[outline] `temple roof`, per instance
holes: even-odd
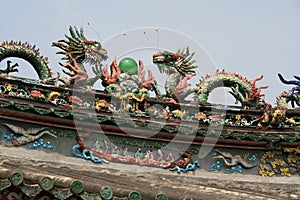
[[[202,171],[198,171],[194,173],[177,176],[170,172],[161,169],[113,163],[106,165],[97,165],[73,158],[56,155],[50,155],[44,152],[34,152],[20,148],[11,151],[7,148],[0,147],[2,153],[3,151],[1,166],[0,175],[1,191],[14,186],[29,194],[26,195],[33,197],[43,194],[53,195],[59,199],[66,199],[71,196],[86,199],[113,199],[106,196],[111,192],[114,199],[166,199],[161,196],[165,195],[170,199],[207,199],[207,196],[218,198],[226,197],[233,199],[232,194],[238,198],[243,197],[253,198],[258,197],[270,196],[284,198],[288,198],[290,194],[296,195],[300,195],[300,184],[297,177],[261,177],[250,175],[228,175],[217,173],[209,173]],[[18,157],[22,154],[22,160]],[[278,194],[279,187],[281,192]],[[222,189],[226,186],[226,190]]]

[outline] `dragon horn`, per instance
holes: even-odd
[[[293,77],[300,81],[300,77],[299,76],[295,76]]]
[[[193,65],[188,64],[190,65],[185,64],[184,67],[186,69],[193,69],[198,67]],[[192,62],[192,64],[193,64],[193,63]]]
[[[300,81],[294,81],[296,80],[289,81],[285,80],[282,75],[278,73],[279,78],[281,81],[282,82],[286,84],[300,85]]]
[[[66,34],[65,33],[65,38],[66,36],[67,40],[68,38],[71,43],[80,44],[81,42],[81,40],[79,38],[75,37],[74,38]]]
[[[65,51],[67,50],[67,45],[63,44],[64,43],[53,42],[52,45],[53,46],[57,47]]]
[[[53,42],[52,45],[55,43],[63,43],[68,44],[69,42],[67,40],[63,39],[59,40],[57,42]]]
[[[76,39],[76,40],[80,42],[86,38],[83,36],[83,30],[81,26],[80,33],[74,25],[74,29],[71,25],[69,28],[69,31],[72,37]]]
[[[69,31],[72,37],[76,37],[76,34],[72,26],[70,26],[69,29]]]
[[[189,55],[189,47],[187,45],[186,50],[186,54]]]
[[[279,72],[278,74],[279,78],[281,81],[282,82],[286,84],[289,84],[289,82],[285,80],[281,74]]]
[[[196,61],[197,60],[193,60],[189,62],[189,65],[191,65],[195,63]],[[197,67],[196,65],[195,67]]]
[[[75,30],[77,36],[80,37],[81,36],[79,31],[78,30],[76,26],[74,26],[74,30]]]
[[[179,54],[184,54],[184,52],[185,48],[181,48],[180,50],[179,48]]]
[[[192,54],[188,56],[188,58],[184,60],[184,63],[188,63],[190,60],[191,62],[191,60],[195,53],[193,52]]]
[[[190,69],[189,70],[185,70],[186,72],[190,74],[191,73],[196,73],[194,70]]]
[[[83,34],[83,30],[81,26],[80,31],[78,31],[77,27],[74,26],[75,32],[76,30],[76,35],[81,39],[86,40],[86,39]]]

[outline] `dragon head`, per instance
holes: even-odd
[[[191,59],[194,55],[194,53],[190,54],[189,52],[189,48],[184,49],[180,49],[175,53],[170,52],[168,51],[164,51],[153,55],[153,63],[157,65],[160,71],[168,74],[175,73],[179,73],[183,76],[185,76],[189,74],[195,73],[194,69],[198,67],[194,65],[193,65],[196,61]]]
[[[107,59],[108,58],[106,49],[102,48],[102,45],[97,41],[91,40],[87,40],[83,33],[83,28],[80,28],[80,32],[75,26],[74,28],[70,26],[69,30],[70,34],[71,35],[65,35],[66,39],[62,40],[60,40],[57,42],[53,42],[52,45],[59,48],[63,51],[57,52],[57,54],[62,54],[66,56],[63,60],[70,60],[70,58],[74,58],[75,59],[77,63],[81,63],[85,62],[90,64],[92,65],[101,66],[102,61]]]

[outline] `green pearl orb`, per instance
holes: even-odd
[[[136,61],[134,59],[130,58],[123,58],[119,63],[119,67],[122,73],[123,72],[127,72],[131,74],[135,74],[137,73],[138,65]]]

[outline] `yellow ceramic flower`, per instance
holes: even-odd
[[[266,158],[265,154],[263,154],[260,160],[261,160],[262,163],[266,163]]]
[[[285,161],[283,160],[281,160],[277,159],[277,161],[278,165],[282,165],[281,166],[285,165]]]
[[[267,176],[267,172],[264,170],[259,170],[259,174],[262,176]]]
[[[268,157],[273,158],[274,156],[274,152],[270,151],[266,152],[265,155],[266,159]]]
[[[272,168],[276,168],[276,166],[281,166],[285,165],[285,161],[281,160],[280,160],[276,158],[274,161],[270,162],[270,163],[272,167]]]
[[[294,148],[290,148],[286,147],[287,148],[283,148],[283,151],[288,152],[289,152],[289,153],[294,151],[295,149]]]
[[[288,176],[288,178],[291,174],[289,172],[289,168],[281,168],[280,171],[282,176]]]
[[[7,91],[11,91],[12,89],[12,85],[8,84],[7,86],[6,84],[6,89]]]
[[[287,159],[289,163],[296,163],[298,161],[299,157],[294,154],[290,154]]]
[[[259,165],[260,169],[265,170],[269,170],[269,166],[267,165],[261,164]]]
[[[235,114],[235,119],[239,121],[241,120],[241,115],[237,114],[236,116]]]
[[[268,170],[267,175],[271,177],[274,176],[275,172],[274,174],[274,171],[269,171]]]
[[[260,167],[259,174],[262,176],[271,176],[269,177],[274,176],[275,173],[273,171],[269,170],[269,166],[267,165],[260,164],[259,167]]]
[[[275,161],[271,162],[270,163],[273,169],[276,168],[276,167],[278,163]]]

